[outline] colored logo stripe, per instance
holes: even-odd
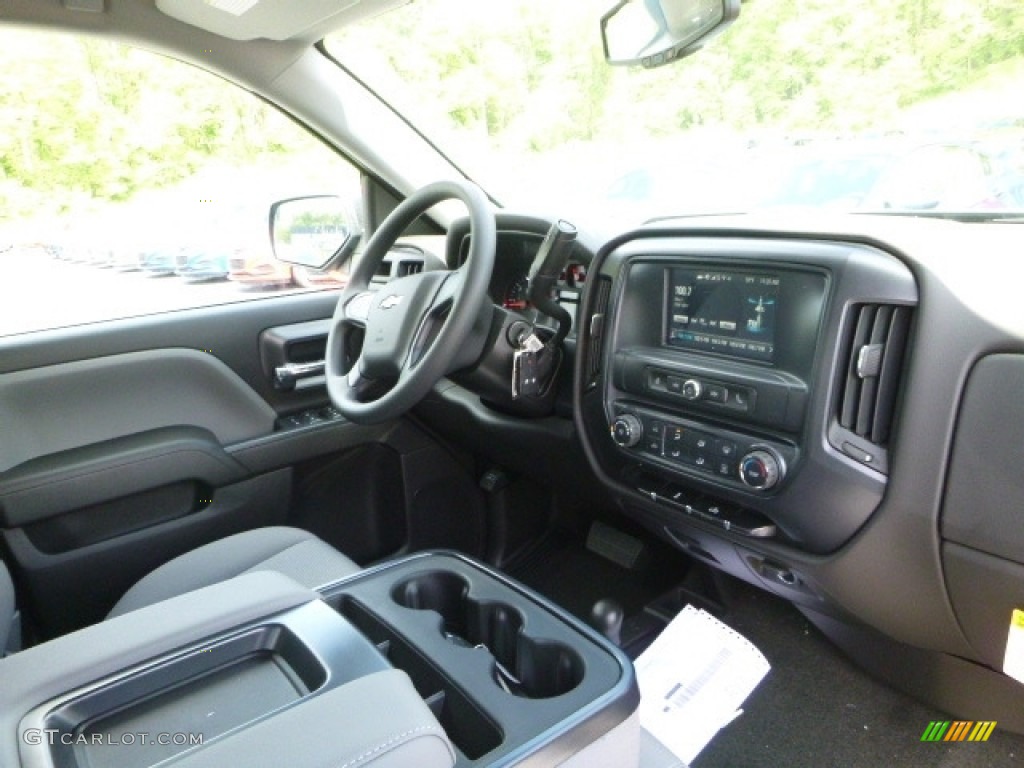
[[[921,737],[921,742],[936,742],[940,741],[953,742],[971,741],[980,742],[988,741],[997,723],[996,721],[930,721]]]
[[[971,721],[954,721],[946,735],[944,741],[962,741],[966,736],[973,724]]]
[[[983,721],[977,723],[975,727],[971,732],[968,738],[969,741],[987,741],[996,726],[996,721]]]

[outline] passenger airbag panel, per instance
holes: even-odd
[[[1024,563],[1024,486],[1021,482],[1020,468],[1024,465],[1024,387],[1024,354],[999,354],[985,357],[976,364],[969,378],[958,421],[942,521],[942,538],[1019,563]]]

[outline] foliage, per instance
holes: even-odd
[[[34,213],[89,209],[91,203],[128,200],[143,190],[164,188],[190,177],[212,161],[245,164],[262,155],[305,150],[309,145],[294,146],[294,127],[284,117],[240,89],[185,64],[129,47],[100,41],[34,33],[5,31],[0,63],[6,76],[0,82],[0,204],[4,218],[16,219]]]
[[[654,71],[611,69],[603,63],[597,21],[612,0],[560,2],[420,0],[329,39],[331,50],[401,109],[408,109],[426,133],[486,164],[501,153],[521,164],[529,156],[582,143],[644,142],[696,130],[741,133],[888,131],[907,107],[968,87],[1006,63],[1024,60],[1024,20],[1019,0],[860,0],[839,14],[834,0],[756,0],[744,3],[739,21],[707,49],[680,63]],[[166,187],[193,175],[212,158],[244,165],[257,157],[309,150],[294,143],[291,123],[245,92],[180,63],[111,43],[5,31],[0,60],[5,76],[0,82],[0,220],[34,213],[89,209],[96,201],[127,200],[145,190]]]
[[[528,0],[506,0],[499,9],[489,2],[469,10],[458,0],[417,2],[359,29],[343,32],[328,42],[340,57],[401,107],[415,100],[426,113],[417,115],[439,133],[488,134],[492,146],[507,146],[515,151],[542,150],[570,142],[673,135],[700,127],[746,132],[770,130],[779,132],[889,130],[902,109],[941,94],[955,92],[978,80],[991,65],[1024,57],[1024,20],[1019,0],[866,0],[841,8],[832,0],[758,0],[744,3],[739,20],[718,40],[685,61],[659,70],[612,70],[603,63],[596,20],[612,3],[608,0],[578,0],[539,7]],[[500,105],[490,103],[499,93]]]

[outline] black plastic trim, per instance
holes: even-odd
[[[511,766],[525,763],[543,765],[559,763],[586,745],[592,743],[630,717],[639,705],[639,691],[630,659],[592,629],[521,584],[457,552],[429,551],[371,568],[320,589],[327,602],[345,612],[345,602],[354,600],[371,610],[377,620],[417,649],[453,685],[501,729],[503,743],[476,759],[461,755],[456,766]],[[514,695],[503,690],[491,675],[495,662],[494,649],[476,649],[445,638],[443,618],[434,610],[421,610],[403,606],[400,586],[413,579],[426,577],[444,572],[467,585],[462,599],[495,609],[500,604],[522,615],[521,641],[544,645],[563,644],[582,658],[584,673],[576,685],[561,694],[539,699]],[[448,598],[459,601],[457,591]]]

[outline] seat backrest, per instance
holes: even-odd
[[[3,656],[8,644],[8,635],[14,619],[15,611],[15,596],[13,584],[6,566],[0,559],[0,657]]]

